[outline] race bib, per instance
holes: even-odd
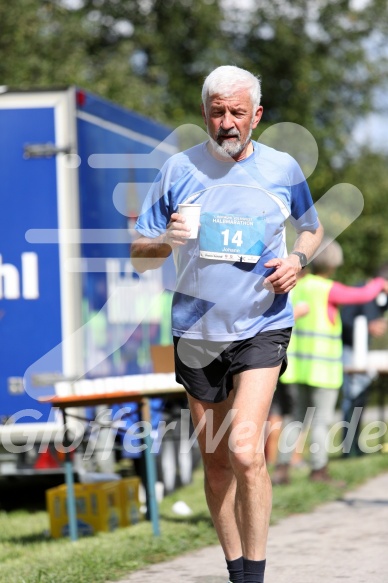
[[[260,217],[254,217],[235,215],[229,215],[205,212],[201,214],[200,221],[201,225],[199,243],[200,257],[208,259],[237,262],[236,261],[251,263],[255,263],[260,259],[264,246],[265,219]]]

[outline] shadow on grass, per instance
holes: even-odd
[[[211,527],[213,526],[212,520],[208,514],[204,512],[186,516],[173,515],[169,513],[164,513],[160,513],[160,518],[166,522],[175,523],[188,523],[194,525],[198,524],[203,523]]]
[[[46,507],[46,500],[45,495],[47,489],[57,486],[63,483],[64,477],[56,474],[52,476],[26,476],[20,479],[12,477],[8,478],[2,478],[0,481],[0,509],[6,512],[10,512],[20,510],[27,510],[31,512],[45,511]]]
[[[42,533],[37,533],[33,534],[17,536],[13,537],[7,537],[6,541],[8,545],[9,544],[13,544],[20,545],[38,543],[53,543],[57,541],[44,532],[40,532]]]

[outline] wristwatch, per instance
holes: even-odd
[[[293,251],[289,254],[293,254],[298,256],[300,261],[301,268],[304,269],[307,265],[307,258],[305,254],[301,252],[295,251]]]

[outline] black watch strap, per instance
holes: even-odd
[[[301,267],[303,270],[307,265],[307,258],[305,254],[301,252],[295,251],[293,251],[289,254],[293,254],[298,256],[300,261]]]

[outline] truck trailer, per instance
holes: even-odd
[[[0,479],[63,473],[63,456],[58,445],[63,437],[63,425],[60,411],[41,401],[47,396],[67,391],[101,392],[129,386],[141,378],[151,384],[156,378],[152,350],[155,346],[171,347],[170,310],[175,270],[169,260],[162,269],[142,273],[141,284],[129,260],[129,251],[133,227],[149,187],[163,164],[177,149],[176,139],[171,129],[76,87],[62,89],[35,91],[16,91],[4,89],[0,95],[0,186],[2,210],[0,214],[0,389]],[[191,480],[192,451],[179,455],[176,442],[181,422],[180,411],[186,402],[182,400],[173,403],[160,399],[152,400],[154,434],[160,420],[178,419],[178,425],[162,445],[158,466],[167,490],[173,490],[178,482],[180,469],[182,483]],[[91,436],[87,421],[89,412],[76,409],[72,425],[75,441],[79,432],[81,441]],[[104,461],[97,448],[88,465],[100,471],[112,468],[112,458]],[[136,405],[127,407],[126,423],[129,427],[137,418]],[[138,458],[141,454],[126,452],[116,435],[115,446],[126,457]],[[117,410],[99,412],[114,419]],[[110,440],[107,429],[104,443]]]

